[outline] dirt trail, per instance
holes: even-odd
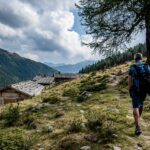
[[[150,150],[150,131],[148,129],[148,125],[149,127],[148,123],[146,123],[144,119],[143,120],[142,116],[140,122],[141,120],[141,125],[144,129],[142,135],[141,134],[139,138],[142,138],[145,143],[147,148],[149,148],[146,150]],[[143,150],[143,149],[144,148],[140,147],[137,146],[138,144],[136,140],[136,139],[130,137],[130,138],[133,142],[134,144],[135,142],[137,149],[140,150],[140,149]],[[128,112],[128,115],[131,116],[132,116],[132,109],[130,105]]]
[[[110,85],[113,86],[113,87],[118,85],[120,78],[115,75],[111,75],[110,80],[109,78],[110,82]]]

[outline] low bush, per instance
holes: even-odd
[[[58,96],[54,95],[51,95],[47,97],[43,97],[42,102],[45,103],[55,104],[59,102],[60,102],[60,98]]]
[[[97,78],[96,82],[101,83],[107,83],[109,80],[109,76],[107,75],[100,75],[95,78]]]
[[[93,131],[97,131],[97,129],[101,128],[103,123],[103,119],[101,117],[101,113],[98,111],[89,110],[85,115],[85,117],[87,120],[87,124],[86,124],[89,129]]]
[[[91,77],[96,76],[96,71],[94,71],[90,73],[90,75]]]
[[[81,103],[82,102],[86,101],[88,97],[86,96],[79,95],[77,98],[77,102]]]
[[[148,100],[145,104],[144,111],[149,112],[150,112],[150,101],[148,104]]]
[[[120,80],[119,85],[119,86],[126,87],[127,87],[128,83],[127,79],[128,77],[127,76],[125,77],[124,78]]]
[[[99,138],[102,143],[106,143],[113,142],[116,140],[117,140],[117,136],[115,136],[119,133],[117,132],[118,130],[116,126],[117,122],[116,124],[117,118],[120,117],[115,114],[117,113],[112,113],[102,110],[90,110],[86,115],[85,113],[85,117],[87,120],[87,124],[86,124],[89,129],[97,133]]]
[[[86,87],[86,91],[92,92],[93,91],[98,91],[105,90],[107,87],[106,83],[97,83],[99,84],[89,85]]]
[[[11,105],[7,107],[1,114],[1,119],[5,120],[4,121],[4,125],[9,127],[10,126],[14,126],[16,124],[20,117],[20,110],[18,105],[16,106]]]
[[[8,130],[4,130],[0,132],[0,149],[3,150],[28,150],[30,149],[32,145],[34,140],[32,138],[32,140],[26,135],[27,134],[22,131],[23,130],[17,129],[6,129]]]
[[[75,139],[71,137],[67,137],[67,138],[62,139],[59,144],[59,148],[66,150],[76,150],[80,149],[80,142]]]
[[[82,120],[78,119],[74,119],[69,125],[68,130],[68,132],[72,132],[76,133],[81,131],[83,127],[82,126]]]
[[[84,80],[80,82],[80,87],[79,88],[81,92],[86,91],[90,91],[91,92],[105,90],[107,88],[108,76],[98,76],[94,79],[90,78],[91,79],[87,79],[85,80],[84,78]]]
[[[104,144],[105,143],[111,143],[109,142],[114,143],[117,139],[118,141],[118,134],[117,130],[118,132],[117,128],[111,126],[109,127],[105,128],[107,127],[104,128],[104,126],[99,132],[99,138],[101,139],[100,142]],[[121,140],[121,137],[120,138]]]
[[[22,125],[25,125],[27,129],[30,129],[28,130],[32,129],[36,129],[37,127],[35,120],[35,118],[31,115],[28,113],[26,113],[23,117],[22,115],[21,121]]]
[[[144,113],[143,115],[143,119],[147,121],[150,121],[150,113]]]
[[[68,89],[64,89],[63,94],[63,96],[70,97],[76,97],[79,93],[80,92],[79,89],[75,88],[66,88]]]

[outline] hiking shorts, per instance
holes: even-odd
[[[130,95],[132,99],[132,104],[133,108],[143,108],[144,106],[144,102],[146,97],[146,93],[144,93],[140,96],[136,94],[133,90],[128,91],[130,92]]]

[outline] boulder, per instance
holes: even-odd
[[[114,146],[113,150],[121,150],[121,148],[116,146]]]
[[[79,149],[81,150],[91,150],[91,147],[89,146],[84,146]]]
[[[63,116],[65,113],[62,111],[57,111],[54,116],[56,118]]]
[[[53,126],[49,125],[47,129],[48,132],[52,132],[54,130]]]
[[[93,142],[97,142],[98,140],[97,136],[93,134],[87,134],[89,135],[85,135],[84,138],[88,141]]]
[[[80,110],[80,113],[84,114],[84,110]]]

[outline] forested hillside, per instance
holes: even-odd
[[[3,87],[12,83],[19,82],[19,81],[32,79],[35,75],[40,74],[52,75],[53,73],[58,72],[52,68],[49,67],[41,63],[30,60],[22,57],[15,53],[11,53],[6,51],[2,49],[0,49],[0,87]]]
[[[92,65],[87,66],[87,67],[83,68],[78,72],[80,73],[88,73],[94,71],[103,70],[110,67],[125,63],[127,61],[129,61],[133,60],[134,54],[138,52],[144,53],[143,54],[145,57],[146,55],[146,48],[145,44],[138,44],[138,45],[132,48],[130,48],[126,51],[122,53],[120,52],[118,52],[118,53],[111,56],[105,59],[103,59]]]

